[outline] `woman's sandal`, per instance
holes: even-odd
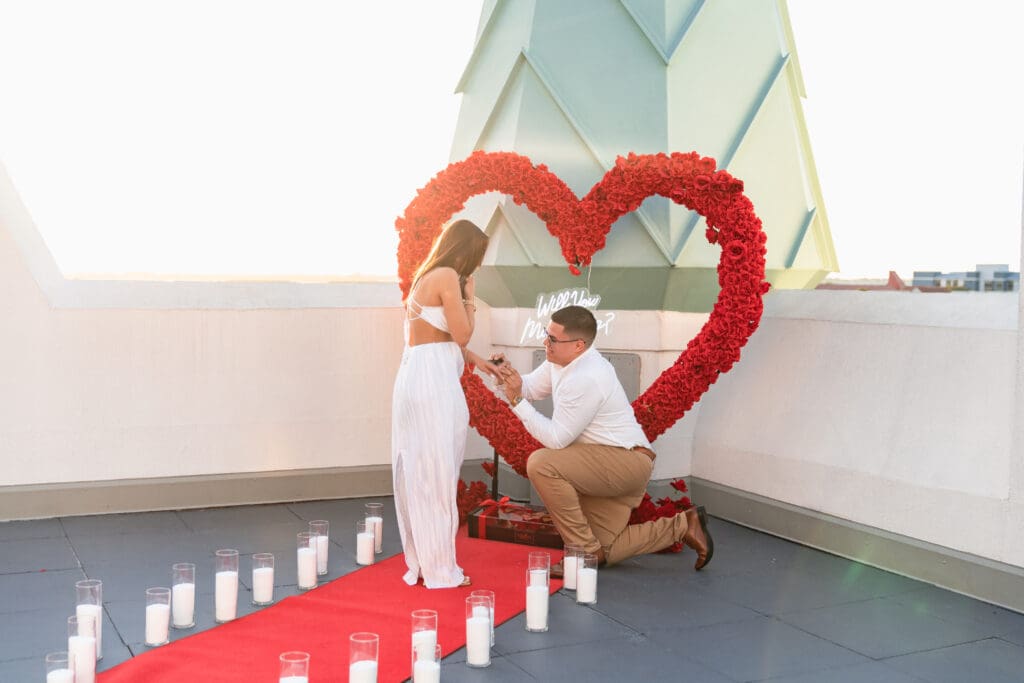
[[[467,587],[472,585],[471,577],[465,576],[463,580],[458,586],[459,587]]]

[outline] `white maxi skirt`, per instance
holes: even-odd
[[[469,416],[465,397],[459,379],[465,366],[461,349],[454,341],[423,344],[405,348],[394,386],[392,408],[392,462],[394,497],[398,525],[408,571],[403,578],[408,585],[415,585],[421,576],[427,588],[457,587],[464,579],[463,571],[456,562],[455,539],[459,524],[456,490],[465,450]]]

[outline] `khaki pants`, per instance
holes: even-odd
[[[682,514],[636,525],[628,525],[631,511],[642,501],[654,462],[644,453],[617,447],[591,444],[573,444],[563,449],[541,449],[532,453],[527,462],[527,474],[540,496],[564,542],[581,546],[590,554],[603,547],[607,564],[614,564],[634,556],[661,550],[682,539],[687,529],[686,516]]]

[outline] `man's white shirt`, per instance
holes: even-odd
[[[564,367],[547,361],[522,378],[522,401],[513,408],[530,434],[547,448],[563,448],[575,442],[631,448],[637,446],[650,447],[611,363],[592,347]],[[552,395],[554,408],[551,418],[546,418],[527,401],[542,399]]]

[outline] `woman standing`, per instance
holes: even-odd
[[[467,361],[496,377],[498,369],[466,349],[474,328],[476,306],[474,302],[475,283],[473,275],[482,263],[489,239],[472,221],[458,220],[442,232],[435,241],[430,254],[416,273],[406,301],[405,348],[393,390],[392,457],[394,494],[398,524],[408,570],[402,578],[411,586],[422,578],[427,588],[445,588],[471,585],[455,558],[455,538],[459,523],[456,492],[468,429],[468,409],[459,378]]]

